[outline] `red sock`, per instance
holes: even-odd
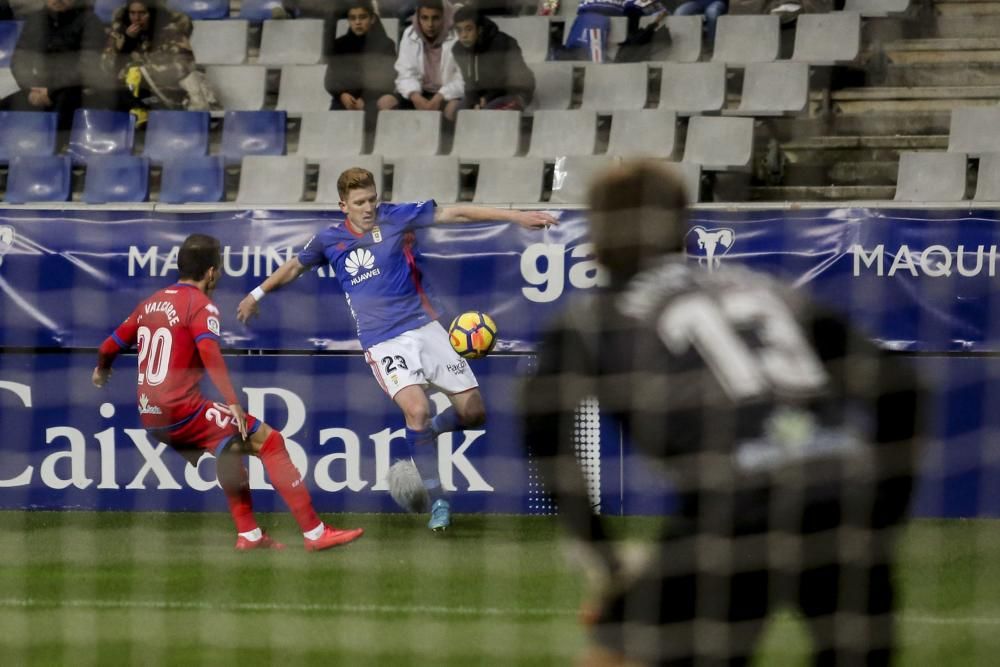
[[[303,532],[315,529],[321,522],[313,507],[308,490],[297,469],[292,462],[287,452],[282,435],[277,430],[273,430],[260,449],[259,455],[273,485],[287,505]]]
[[[248,474],[239,457],[231,454],[224,454],[217,459],[217,476],[224,492],[238,533],[243,533],[255,530],[258,526],[252,510],[252,503],[248,479]]]

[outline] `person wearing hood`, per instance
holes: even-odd
[[[399,53],[395,66],[397,75],[395,85],[401,108],[423,110],[443,110],[445,118],[453,122],[464,97],[464,84],[461,73],[455,61],[452,50],[457,39],[453,30],[453,19],[454,7],[444,0],[419,0],[412,25],[405,30],[400,40]]]
[[[464,6],[455,13],[455,28],[458,39],[452,50],[464,80],[465,88],[464,107],[478,109],[504,109],[523,110],[533,97],[535,85],[534,75],[526,64],[517,40],[498,29],[497,24],[485,16],[479,15],[473,7]]]
[[[353,0],[347,14],[349,29],[347,33],[333,42],[330,59],[325,78],[325,87],[332,97],[331,110],[361,110],[366,112],[366,123],[373,124],[377,111],[391,109],[399,106],[394,91],[396,49],[394,43],[387,35],[379,17],[375,12],[372,0]]]

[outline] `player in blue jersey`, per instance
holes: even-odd
[[[432,502],[429,528],[438,531],[450,527],[450,509],[439,480],[436,441],[438,434],[483,425],[487,416],[478,383],[467,362],[455,352],[422,283],[417,267],[412,230],[438,223],[456,223],[476,221],[508,221],[530,229],[542,229],[557,222],[548,213],[459,205],[439,208],[434,201],[401,204],[379,203],[373,175],[365,169],[349,168],[337,179],[341,208],[346,218],[315,235],[298,255],[290,259],[241,301],[236,316],[245,323],[258,312],[261,297],[290,283],[310,269],[328,265],[332,266],[357,324],[358,335],[368,364],[383,390],[399,406],[405,416],[407,445]],[[452,406],[431,418],[431,406],[424,387],[431,385],[449,396]]]
[[[565,59],[586,60],[594,62],[606,62],[610,17],[624,16],[629,18],[628,34],[634,33],[638,29],[639,19],[643,16],[664,14],[667,9],[657,0],[581,0],[577,9],[577,13],[565,43]]]

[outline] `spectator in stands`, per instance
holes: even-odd
[[[401,38],[395,68],[397,73],[395,85],[401,108],[424,110],[443,110],[446,120],[453,121],[464,97],[464,84],[452,50],[457,40],[453,28],[453,6],[445,0],[418,0],[417,10],[411,26],[406,29]]]
[[[705,33],[709,40],[714,40],[716,23],[719,16],[728,12],[728,0],[687,0],[675,9],[675,15],[705,15]]]
[[[522,110],[532,100],[535,84],[534,75],[525,62],[517,41],[509,35],[500,31],[496,23],[485,16],[477,14],[476,8],[464,6],[455,13],[455,28],[458,39],[452,50],[463,78],[465,87],[464,107],[478,109],[509,109]]]
[[[206,110],[212,108],[221,108],[203,73],[196,69],[190,38],[193,27],[191,19],[184,14],[171,11],[154,0],[134,0],[124,5],[114,13],[105,48],[101,60],[103,70],[114,78],[116,97],[115,107],[121,110],[131,110],[140,123],[145,121],[148,107],[175,109]]]
[[[0,21],[15,20],[15,17],[10,5],[9,0],[0,0]]]
[[[334,41],[325,78],[325,87],[332,97],[331,109],[362,110],[366,112],[366,123],[370,128],[378,111],[396,108],[399,103],[394,93],[396,49],[392,40],[388,37],[371,0],[353,0],[347,14],[349,29],[347,33]]]
[[[660,15],[667,11],[659,0],[581,0],[563,50],[559,55],[559,59],[568,60],[588,60],[594,62],[606,62],[611,17],[624,16],[628,18],[628,35],[638,32],[640,18],[645,15]]]
[[[99,70],[97,66],[104,37],[104,27],[94,13],[80,0],[46,0],[43,8],[27,16],[11,62],[12,74],[22,90],[0,101],[0,108],[14,110],[33,110],[56,111],[59,115],[59,129],[67,129],[71,126],[74,111],[84,105],[84,86],[94,84],[93,74]]]

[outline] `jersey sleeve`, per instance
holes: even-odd
[[[433,224],[437,205],[433,199],[427,201],[397,204],[384,204],[379,217],[379,224],[399,227],[405,229],[411,229],[429,226]]]
[[[299,262],[304,266],[309,268],[313,268],[327,264],[328,260],[325,253],[325,244],[320,233],[312,237],[298,255]]]
[[[110,339],[114,341],[122,351],[127,350],[135,345],[138,328],[138,310],[135,310],[119,325],[111,335]]]
[[[188,323],[189,330],[195,343],[197,343],[204,339],[208,338],[218,341],[221,335],[221,322],[219,316],[219,309],[209,301],[193,312]]]

